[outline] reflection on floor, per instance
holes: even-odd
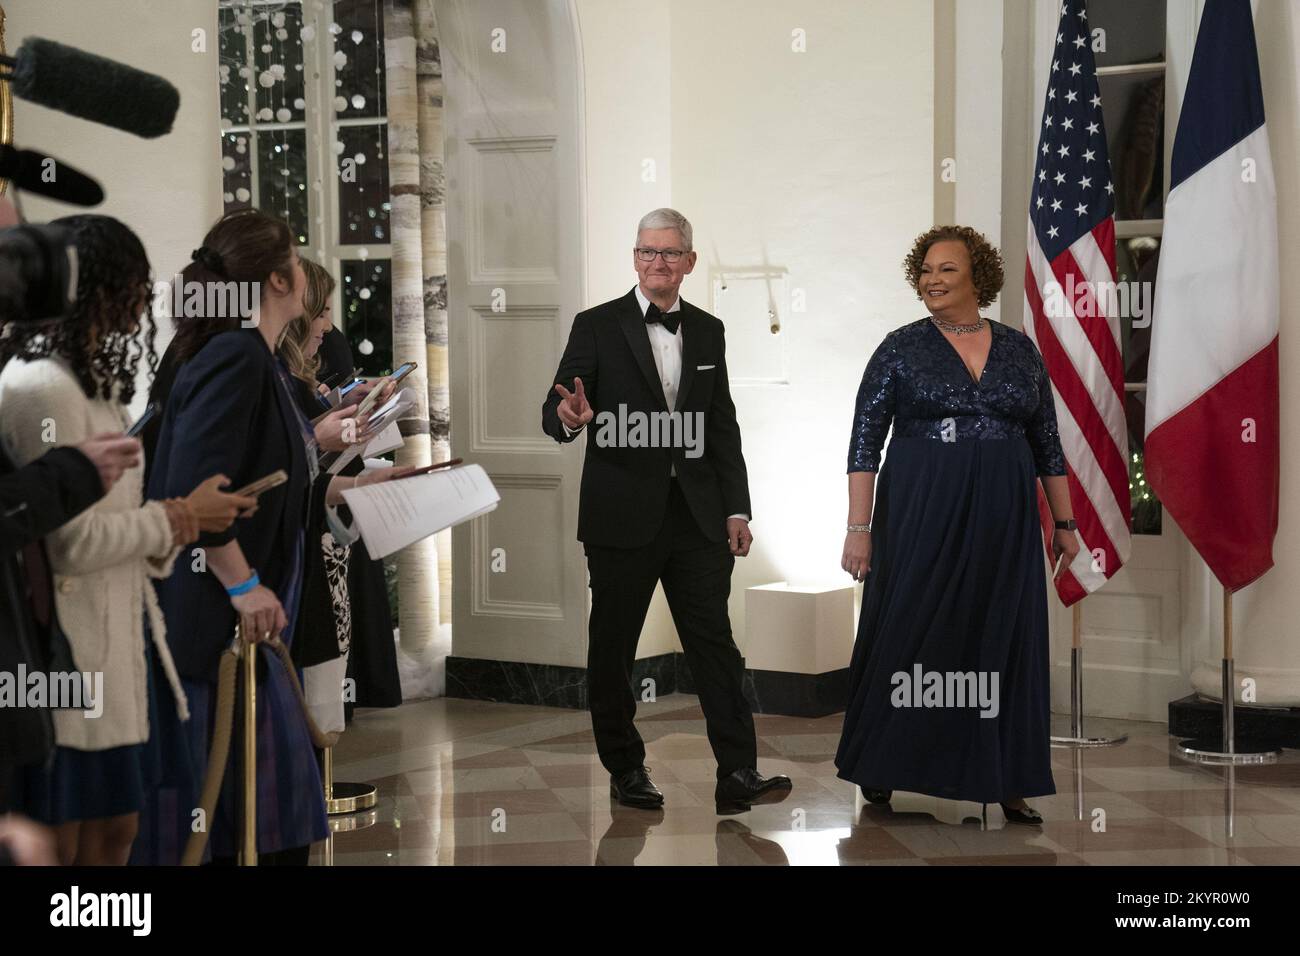
[[[338,833],[313,849],[312,864],[448,865],[571,864],[804,865],[1091,864],[1282,865],[1300,863],[1300,752],[1288,751],[1273,765],[1230,769],[1188,764],[1176,756],[1164,725],[1095,719],[1084,725],[1088,735],[1129,733],[1129,743],[1114,749],[1053,750],[1056,796],[1030,800],[1046,819],[1042,829],[1006,824],[1000,809],[991,805],[983,822],[980,805],[898,793],[887,807],[866,805],[855,786],[836,778],[833,758],[842,722],[840,715],[817,719],[757,715],[760,771],[791,775],[795,790],[786,800],[733,817],[716,816],[712,799],[715,770],[696,697],[675,695],[638,706],[638,726],[648,748],[647,766],[666,799],[662,812],[620,808],[608,796],[608,777],[597,760],[587,712],[450,699],[415,702],[394,710],[361,711],[335,750],[336,779],[377,783],[380,803],[367,814],[333,819]],[[1068,732],[1068,720],[1058,717],[1057,733]]]

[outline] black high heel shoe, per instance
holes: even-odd
[[[1027,806],[1023,809],[1014,809],[1005,804],[999,804],[1005,816],[1008,823],[1036,826],[1042,826],[1043,820],[1041,814]]]
[[[892,791],[876,789],[861,786],[860,789],[865,799],[870,803],[876,805],[888,804],[892,797]]]

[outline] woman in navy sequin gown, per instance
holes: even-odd
[[[1042,531],[1037,510],[1037,484],[1040,479],[1055,520],[1073,525],[1050,382],[1036,347],[1023,333],[979,316],[1002,288],[1001,256],[981,235],[966,227],[947,226],[921,235],[904,263],[908,279],[932,315],[890,332],[871,358],[859,388],[848,458],[850,514],[842,567],[865,582],[842,738],[836,756],[838,776],[858,784],[870,802],[887,803],[893,789],[1002,806],[1010,822],[1042,823],[1023,798],[1056,793],[1051,773],[1047,604]],[[1054,532],[1053,555],[1066,554],[1065,567],[1079,548],[1072,527]],[[892,423],[893,433],[883,468],[880,455]]]

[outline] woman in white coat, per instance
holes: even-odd
[[[171,755],[160,752],[159,739],[179,739],[151,726],[161,712],[183,720],[189,713],[165,639],[164,624],[150,579],[167,575],[182,548],[205,530],[222,530],[256,501],[222,493],[225,476],[212,476],[184,498],[144,502],[141,467],[128,471],[103,499],[44,539],[54,596],[51,626],[62,628],[73,658],[65,667],[83,674],[83,701],[62,701],[66,708],[54,711],[57,750],[49,767],[32,769],[18,785],[17,801],[28,814],[55,827],[61,864],[124,865],[136,832],[138,810]],[[155,368],[153,317],[140,321],[151,295],[150,266],[140,241],[129,228],[109,216],[79,215],[56,221],[69,230],[79,258],[79,283],[72,314],[65,322],[40,326],[8,324],[0,337],[0,442],[19,466],[58,446],[79,444],[90,436],[125,429],[141,356]],[[173,698],[161,709],[158,698],[169,693]]]

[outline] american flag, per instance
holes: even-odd
[[[1124,411],[1124,380],[1119,317],[1113,313],[1115,268],[1114,197],[1099,88],[1084,0],[1066,0],[1062,7],[1042,117],[1030,203],[1025,288],[1024,332],[1036,343],[1051,378],[1074,515],[1083,547],[1056,584],[1062,602],[1068,606],[1102,586],[1127,561],[1131,546],[1127,427]],[[1040,489],[1039,510],[1049,555],[1054,522]]]

